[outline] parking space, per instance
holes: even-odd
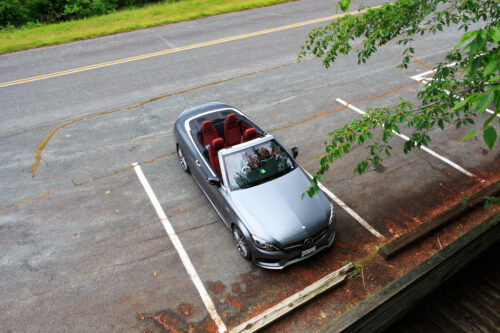
[[[2,212],[2,231],[0,238],[3,248],[1,262],[2,313],[8,318],[17,318],[17,321],[3,321],[2,329],[16,331],[21,318],[38,318],[34,320],[23,321],[23,331],[56,331],[63,327],[85,327],[90,330],[138,329],[137,312],[154,312],[165,307],[167,294],[172,298],[182,300],[181,304],[189,304],[191,319],[200,321],[207,316],[195,290],[184,281],[189,278],[186,272],[168,269],[180,265],[180,261],[171,243],[169,243],[158,219],[148,206],[147,198],[138,195],[142,189],[133,173],[124,173],[109,179],[98,181],[92,185],[69,191],[60,190],[43,200],[34,201],[22,210],[6,210]]]
[[[500,148],[496,144],[491,151],[485,145],[481,137],[482,129],[482,123],[491,116],[492,111],[488,109],[475,121],[477,123],[457,129],[454,124],[447,124],[443,132],[435,131],[432,136],[432,144],[436,150],[442,150],[442,147],[446,147],[446,142],[452,141],[457,143],[451,147],[447,147],[447,151],[450,156],[459,163],[470,169],[476,174],[485,179],[489,178],[496,173],[496,168],[490,164],[492,157],[497,163],[500,162]],[[432,79],[434,71],[427,71],[411,77],[413,80],[420,81],[423,86]],[[472,130],[477,130],[479,134],[465,141],[460,140]]]

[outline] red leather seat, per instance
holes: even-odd
[[[224,136],[225,142],[227,146],[232,146],[240,143],[242,134],[240,125],[234,113],[232,113],[228,115],[224,124]]]
[[[218,132],[210,120],[207,120],[202,123],[201,134],[201,139],[200,141],[204,147],[208,145],[211,144],[214,139],[219,138]]]
[[[226,148],[226,144],[225,144],[223,139],[221,138],[215,138],[210,145],[208,151],[210,162],[214,169],[218,174],[219,176],[221,175],[221,171],[220,164],[218,156],[218,151],[222,149]]]
[[[257,132],[255,128],[249,128],[247,129],[246,129],[241,138],[241,143],[243,143],[257,138],[258,137]]]

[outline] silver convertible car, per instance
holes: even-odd
[[[322,191],[312,198],[306,196],[301,200],[301,195],[311,184],[309,178],[294,159],[298,153],[298,148],[291,148],[291,155],[273,135],[268,134],[241,112],[230,106],[220,103],[208,103],[185,110],[174,123],[174,131],[177,151],[180,164],[186,173],[191,173],[194,179],[211,203],[227,227],[232,233],[235,245],[240,255],[247,260],[251,260],[258,266],[270,269],[278,269],[307,258],[332,245],[335,237],[335,226],[336,218],[333,206]]]

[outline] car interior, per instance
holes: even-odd
[[[203,121],[198,136],[198,141],[204,148],[203,153],[219,176],[221,175],[221,171],[218,156],[218,151],[235,145],[255,139],[260,137],[258,131],[248,123],[240,119],[238,119],[235,113],[229,113],[221,122],[220,119]]]

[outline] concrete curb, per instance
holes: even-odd
[[[426,221],[417,227],[395,239],[380,247],[378,253],[386,260],[391,257],[400,252],[415,242],[428,234],[438,228],[441,227],[482,202],[485,196],[494,196],[500,194],[500,181],[491,184],[481,189],[477,192],[471,195],[467,200],[466,204],[459,202],[457,203],[449,209]]]
[[[419,301],[443,283],[485,250],[494,244],[500,241],[500,213],[497,213],[451,244],[422,263],[400,278],[394,281],[372,296],[365,300],[353,309],[325,326],[320,331],[321,333],[332,332],[380,332],[387,328],[398,319],[405,314]]]

